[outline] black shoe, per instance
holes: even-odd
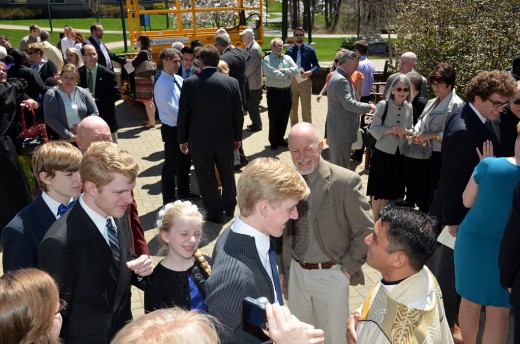
[[[287,140],[282,140],[279,144],[279,145],[284,147],[288,147],[288,143]]]
[[[240,164],[234,166],[234,171],[240,171],[242,167],[245,167],[249,162],[249,160],[245,159],[241,161]]]
[[[207,221],[212,222],[217,224],[221,224],[224,223],[224,218],[221,212],[220,214],[216,214],[210,215],[208,213],[208,216],[206,218]]]
[[[189,201],[194,202],[200,199],[201,197],[200,195],[190,192],[189,194],[185,196],[181,196],[180,199],[184,201]]]
[[[278,146],[276,145],[270,145],[270,149],[273,150],[277,150]]]
[[[362,161],[362,155],[354,154],[352,156],[351,154],[351,159],[355,161],[360,162]]]
[[[261,131],[262,129],[261,127],[253,126],[255,125],[251,125],[247,127],[247,131],[252,133]]]
[[[414,203],[407,201],[397,201],[393,203],[395,206],[406,207],[415,208],[415,203]]]

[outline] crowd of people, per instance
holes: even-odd
[[[157,75],[127,76],[135,100],[145,104],[147,120],[142,129],[155,128],[158,115],[164,147],[161,187],[163,206],[157,214],[156,227],[167,254],[156,266],[152,263],[133,194],[139,169],[136,160],[117,144],[118,123],[114,104],[122,96],[111,61],[136,68],[153,59],[149,37],[141,34],[136,41],[139,52],[133,60],[112,54],[102,42],[104,26],[94,22],[88,39],[68,25],[57,47],[49,43],[49,34],[33,24],[17,50],[5,35],[0,35],[0,47],[5,50],[0,66],[1,119],[0,130],[2,177],[1,193],[14,196],[0,200],[4,274],[0,279],[0,338],[7,343],[29,342],[106,343],[315,343],[476,343],[482,306],[486,313],[482,343],[506,343],[510,309],[520,306],[516,289],[520,259],[517,253],[520,191],[520,123],[520,57],[515,58],[511,71],[482,71],[475,76],[462,92],[456,88],[456,70],[446,62],[439,62],[427,78],[415,71],[417,57],[412,51],[400,55],[399,72],[389,76],[380,103],[373,104],[374,67],[368,58],[368,42],[356,41],[354,50],[340,49],[334,57],[334,66],[317,100],[327,93],[326,135],[329,161],[323,159],[324,137],[312,122],[312,77],[321,69],[313,47],[304,43],[305,31],[297,27],[284,54],[284,41],[275,37],[270,43],[270,53],[264,57],[251,28],[240,32],[243,48],[234,47],[226,29],[218,29],[212,46],[195,40],[188,47],[179,42],[157,53],[161,68]],[[36,112],[36,122],[47,124],[50,140],[35,149],[29,162],[40,193],[34,199],[19,161],[17,148],[22,100]],[[259,107],[266,87],[270,150],[288,147],[293,165],[271,158],[247,159],[241,139],[246,113],[252,121],[246,128],[251,134],[263,130]],[[382,274],[358,311],[349,309],[349,287],[365,283],[362,266],[365,262]],[[226,217],[234,220],[218,237],[211,258],[199,252],[205,221],[222,224]],[[366,150],[372,150],[366,191],[359,175],[348,168]],[[132,322],[130,285],[143,289],[145,315]],[[375,146],[352,149],[360,130],[367,125]],[[456,238],[454,245],[436,243],[441,232]],[[192,164],[200,195],[191,191],[190,176]],[[520,319],[515,319],[515,343],[520,343]],[[235,170],[243,170],[235,183]],[[435,97],[428,100],[429,85]]]

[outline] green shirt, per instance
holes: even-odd
[[[296,75],[299,69],[296,64],[290,56],[283,54],[277,57],[273,52],[264,58],[263,63],[263,70],[265,77],[265,83],[266,87],[286,88],[291,86],[291,76]]]

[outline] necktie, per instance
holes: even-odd
[[[91,94],[95,93],[94,92],[94,82],[92,72],[90,69],[88,72],[88,81],[87,79],[88,87],[89,89]]]
[[[301,68],[301,47],[298,47],[297,56],[297,58],[296,63],[298,68]]]
[[[308,205],[305,200],[300,200],[297,206],[298,217],[295,221],[295,235],[293,243],[293,249],[297,259],[303,260],[307,251],[308,247],[308,220],[307,215]]]
[[[190,71],[188,70],[184,70],[184,79],[188,78],[190,75]]]
[[[180,92],[181,88],[181,87],[177,80],[176,80],[174,76],[174,83],[178,88]]]
[[[68,204],[69,205],[60,204],[59,206],[57,215],[61,216],[66,212],[74,205],[75,201],[73,201]]]
[[[278,271],[276,263],[276,252],[274,246],[275,245],[271,242],[270,248],[268,251],[269,258],[273,280],[273,282],[278,301],[280,305],[283,305],[283,297],[281,289],[280,281],[278,275]]]
[[[113,225],[112,220],[113,219],[109,218],[108,217],[106,225],[108,236],[109,241],[109,245],[111,249],[115,259],[119,264],[120,251],[118,238],[118,234],[116,230]]]

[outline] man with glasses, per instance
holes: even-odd
[[[305,80],[299,83],[293,78],[291,87],[292,93],[292,105],[290,117],[292,126],[298,122],[298,111],[299,101],[301,101],[302,111],[302,121],[312,123],[311,106],[312,80],[310,78],[311,75],[317,73],[320,68],[316,54],[313,48],[308,44],[304,44],[304,37],[305,33],[302,27],[298,27],[293,31],[294,41],[294,45],[293,45],[287,49],[286,54],[291,57],[299,69],[304,69],[300,76]]]
[[[118,56],[111,52],[101,41],[104,33],[104,29],[102,25],[98,23],[94,23],[90,28],[91,36],[87,39],[95,48],[97,52],[98,56],[98,63],[103,66],[113,71],[113,66],[111,61],[115,61],[121,65],[125,65],[126,59]],[[124,74],[124,67],[122,70]]]
[[[79,86],[89,90],[94,100],[99,111],[100,117],[106,121],[110,128],[113,143],[117,143],[117,131],[119,127],[116,115],[115,102],[121,98],[121,93],[114,73],[106,67],[100,65],[98,61],[99,57],[93,44],[86,44],[81,48],[81,52],[85,64],[78,69],[80,76],[80,81]]]
[[[468,211],[462,201],[462,195],[474,168],[482,158],[493,155],[493,148],[497,147],[496,135],[490,123],[496,120],[516,91],[517,87],[515,80],[507,71],[483,71],[475,76],[466,87],[465,98],[469,101],[462,109],[453,114],[446,124],[442,144],[442,163],[439,184],[435,193],[430,213],[442,222],[443,227],[447,225],[451,235],[456,236],[458,228]],[[455,289],[455,281],[453,257],[453,250],[441,244],[438,254],[438,266],[433,269],[442,290],[443,298],[447,321],[453,332],[458,330],[455,321],[455,316],[457,312],[457,297]]]
[[[350,164],[351,151],[352,143],[356,141],[359,124],[359,113],[373,112],[376,105],[360,102],[352,84],[350,80],[351,75],[356,71],[358,64],[358,58],[354,52],[349,50],[344,50],[337,53],[338,67],[330,79],[328,89],[328,104],[326,125],[327,137],[329,140],[329,161],[334,164],[344,167],[348,169]]]
[[[279,38],[274,38],[271,42],[271,53],[264,58],[263,63],[263,70],[265,77],[265,83],[267,90],[267,100],[269,124],[269,134],[268,136],[271,150],[275,150],[280,146],[287,147],[288,143],[285,141],[284,136],[287,126],[292,103],[291,92],[291,78],[298,73],[298,68],[296,64],[290,56],[282,54],[283,48],[283,41]]]
[[[176,72],[177,75],[181,76],[182,79],[185,79],[194,74],[201,72],[199,68],[194,66],[195,57],[195,53],[191,47],[185,47],[180,50],[181,56],[181,61],[180,68]]]
[[[415,67],[417,63],[417,57],[415,53],[411,52],[406,52],[401,55],[399,62],[399,72],[393,74],[389,76],[386,82],[385,88],[383,92],[383,99],[387,99],[387,95],[391,88],[390,85],[392,85],[395,78],[400,74],[406,74],[415,71]],[[427,86],[427,82],[426,77],[422,76],[421,96],[428,100]]]

